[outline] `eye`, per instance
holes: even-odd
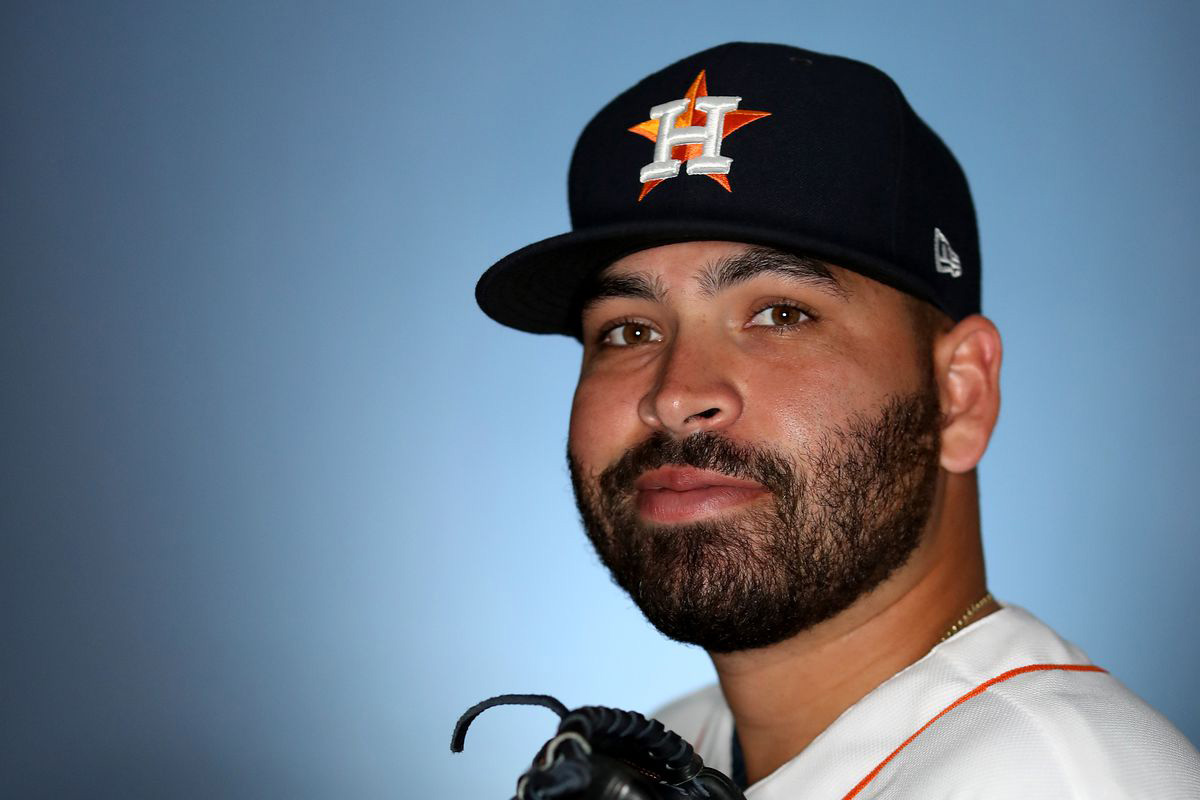
[[[662,341],[662,335],[648,324],[634,321],[630,321],[617,324],[606,331],[601,340],[601,344],[618,347],[624,347],[651,342]]]
[[[746,326],[785,327],[794,326],[806,320],[812,319],[810,315],[797,306],[787,303],[774,303],[758,311]]]

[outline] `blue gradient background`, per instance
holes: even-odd
[[[870,61],[889,72],[962,160],[978,200],[985,268],[985,308],[1005,334],[1004,413],[981,473],[990,581],[998,596],[1031,608],[1200,740],[1196,602],[1200,349],[1194,305],[1199,291],[1198,6],[1191,3],[685,3],[384,4],[5,4],[0,21],[0,464],[0,795],[7,797],[503,798],[555,723],[547,711],[494,710],[477,722],[462,756],[448,753],[449,730],[463,708],[494,692],[533,691],[644,710],[712,678],[704,653],[662,640],[608,580],[578,530],[562,455],[578,345],[501,329],[474,308],[472,286],[482,269],[513,248],[566,229],[565,167],[577,130],[613,94],[683,54],[729,39],[784,41]]]

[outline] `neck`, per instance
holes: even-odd
[[[840,614],[787,640],[762,649],[712,655],[724,696],[733,712],[750,782],[756,782],[799,753],[844,711],[890,677],[926,654],[986,590],[974,472],[964,475],[946,475],[922,542],[903,567]],[[997,609],[991,602],[972,615],[972,622]]]

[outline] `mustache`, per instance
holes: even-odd
[[[599,475],[599,487],[608,497],[633,495],[634,481],[645,472],[665,466],[683,466],[719,472],[737,478],[756,482],[780,498],[790,495],[794,490],[797,471],[790,460],[762,446],[734,443],[713,432],[699,432],[680,440],[660,432],[654,432],[650,437],[626,451],[619,460],[608,467]]]

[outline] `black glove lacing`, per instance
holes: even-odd
[[[707,780],[693,780],[704,771],[706,778],[711,773],[689,743],[656,720],[648,719],[640,713],[598,706],[587,706],[570,711],[555,698],[544,695],[509,694],[491,698],[469,708],[457,722],[452,738],[451,751],[462,752],[468,726],[484,711],[498,705],[539,705],[555,711],[561,719],[557,734],[542,748],[531,767],[518,782],[517,800],[553,800],[581,793],[592,783],[594,767],[593,750],[623,763],[660,787],[663,796],[686,798],[708,798],[712,796],[706,788]]]

